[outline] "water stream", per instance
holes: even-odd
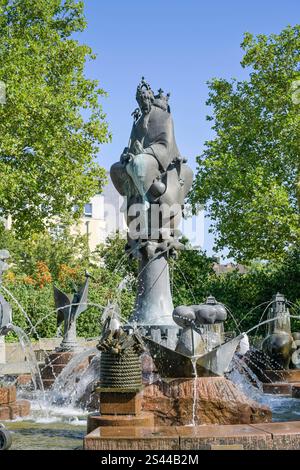
[[[196,424],[197,400],[197,386],[198,380],[197,382],[198,377],[197,370],[197,358],[193,358],[191,362],[192,362],[193,370],[193,376],[194,374],[193,383],[193,401],[192,416],[192,420],[191,424],[192,426],[196,426],[197,422]]]

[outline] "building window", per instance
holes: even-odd
[[[87,217],[92,217],[92,204],[90,203],[86,204],[85,203],[84,210],[84,216]]]

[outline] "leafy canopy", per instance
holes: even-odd
[[[86,26],[83,10],[83,3],[72,0],[0,0],[0,33],[1,37],[0,52],[0,79],[6,87],[6,103],[0,104],[0,206],[5,216],[11,214],[15,227],[23,236],[30,231],[42,230],[48,221],[58,216],[66,216],[71,213],[74,203],[80,207],[100,189],[106,174],[95,160],[100,144],[109,140],[110,136],[99,99],[106,94],[99,86],[97,81],[86,78],[84,70],[86,61],[94,59],[91,48],[78,42],[73,35],[83,31]]]
[[[253,36],[247,32],[241,45],[245,52],[241,65],[250,69],[249,79],[243,81],[220,79],[214,79],[209,82],[209,98],[207,102],[212,108],[212,115],[207,118],[213,122],[214,138],[206,143],[204,153],[197,158],[198,169],[191,197],[193,204],[204,203],[212,222],[212,230],[216,237],[216,249],[228,247],[230,256],[242,261],[254,259],[272,259],[281,258],[288,247],[299,245],[300,233],[299,217],[300,199],[300,102],[299,98],[300,84],[300,25],[288,27],[279,34]]]

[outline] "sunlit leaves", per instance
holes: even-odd
[[[7,94],[6,105],[0,105],[0,206],[5,214],[11,213],[16,228],[21,236],[27,236],[29,232],[43,229],[49,220],[59,215],[63,219],[71,215],[74,203],[81,207],[93,194],[100,190],[106,174],[96,161],[100,144],[109,140],[110,136],[104,114],[99,99],[106,94],[99,86],[97,81],[85,78],[85,62],[93,57],[90,47],[80,43],[70,35],[84,30],[86,23],[83,13],[83,3],[72,0],[14,0],[1,2],[0,29],[1,38],[0,49],[0,80],[5,83]]]
[[[208,119],[213,122],[214,138],[207,142],[203,155],[197,158],[198,170],[191,198],[194,204],[204,202],[212,220],[218,249],[229,248],[231,256],[241,260],[281,258],[289,246],[299,245],[300,235],[299,213],[300,199],[300,161],[299,157],[300,145],[300,108],[293,97],[294,83],[300,76],[300,26],[286,28],[278,35],[260,35],[256,37],[246,32],[242,46],[245,52],[242,62],[242,67],[249,67],[249,79],[244,81],[214,79],[210,81],[208,105],[212,107],[212,114]]]

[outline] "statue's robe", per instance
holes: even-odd
[[[175,140],[174,131],[174,127],[172,117],[170,113],[154,105],[153,105],[150,110],[149,114],[143,114],[133,126],[130,139],[131,143],[129,153],[135,141],[138,140],[142,145],[144,149],[143,153],[153,155],[160,165],[161,170],[166,171],[172,161],[180,157],[180,154]]]
[[[166,191],[159,197],[162,221],[162,225],[173,229],[179,225],[181,218],[182,207],[185,197],[191,186],[193,177],[192,171],[182,160],[175,140],[173,120],[171,114],[153,103],[149,113],[141,115],[139,119],[133,124],[129,144],[124,154],[128,153],[134,155],[128,162],[122,160],[112,165],[110,172],[113,183],[119,193],[127,198],[121,210],[125,212],[128,226],[137,216],[135,212],[129,214],[129,209],[134,203],[142,204],[146,212],[154,198],[151,192],[151,187],[157,179],[162,181],[166,186]],[[145,227],[150,220],[145,213],[145,215]],[[169,211],[172,206],[172,213]]]

